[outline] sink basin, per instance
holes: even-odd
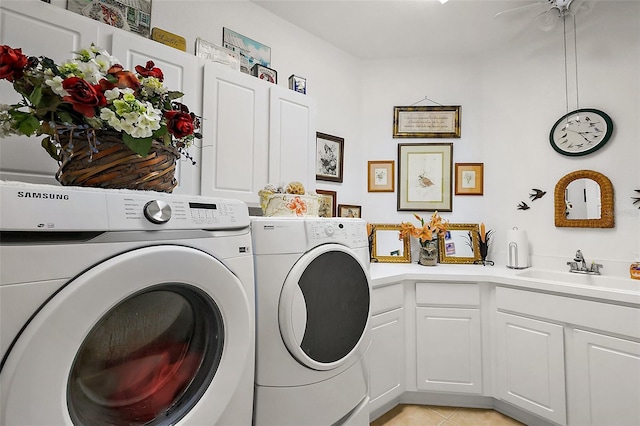
[[[566,284],[583,285],[633,291],[640,291],[640,281],[627,278],[607,276],[605,275],[593,275],[538,269],[527,269],[516,274],[518,277],[557,282]]]

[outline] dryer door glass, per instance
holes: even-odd
[[[368,279],[359,262],[351,255],[343,251],[329,251],[321,254],[309,263],[298,282],[306,311],[306,324],[300,347],[308,357],[320,363],[333,363],[341,360],[355,348],[363,335],[368,321],[370,302],[370,289]]]
[[[200,398],[212,379],[221,359],[224,337],[224,330],[220,311],[210,297],[199,290],[186,285],[166,284],[137,294],[121,302],[108,312],[91,331],[83,343],[75,359],[68,386],[70,413],[75,425],[144,425],[175,424]]]

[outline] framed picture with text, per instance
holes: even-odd
[[[443,212],[452,211],[452,173],[453,143],[444,143],[440,144],[398,144],[398,188],[397,211],[439,211]]]
[[[461,131],[460,114],[461,106],[394,106],[393,138],[461,138]]]

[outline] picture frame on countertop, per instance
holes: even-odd
[[[266,67],[270,67],[271,57],[271,48],[250,38],[236,32],[223,26],[223,47],[227,48],[239,54],[240,60],[240,71],[251,75],[251,70],[256,63]]]
[[[483,171],[484,163],[455,163],[455,195],[483,195]]]
[[[319,217],[336,217],[336,207],[337,193],[336,191],[324,190],[317,189],[316,192],[320,198],[319,213]]]
[[[268,67],[258,64],[254,64],[251,70],[251,74],[256,77],[262,80],[275,84],[277,84],[277,71]]]
[[[361,218],[362,207],[358,205],[338,204],[337,209],[337,216],[347,218]]]
[[[339,137],[320,132],[316,132],[316,180],[328,181],[341,183],[343,182],[344,148],[344,138]]]
[[[395,192],[395,162],[392,160],[380,160],[378,161],[368,161],[368,192]]]
[[[135,2],[116,0],[67,0],[67,10],[71,11],[90,18],[121,29],[138,34],[146,38],[150,38],[151,28],[151,16],[152,0],[139,0]]]
[[[224,47],[214,44],[199,37],[196,38],[195,53],[197,57],[207,60],[225,65],[234,70],[240,71],[240,57],[238,53]]]
[[[460,118],[461,106],[394,106],[393,133],[393,138],[461,138],[461,123]]]
[[[433,211],[448,212],[452,211],[452,172],[453,144],[449,143],[429,144],[398,144],[398,184],[397,211]]]

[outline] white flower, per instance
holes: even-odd
[[[69,93],[62,87],[63,79],[63,78],[59,76],[55,76],[51,79],[49,79],[45,80],[45,84],[51,87],[52,91],[60,97],[69,96]]]

